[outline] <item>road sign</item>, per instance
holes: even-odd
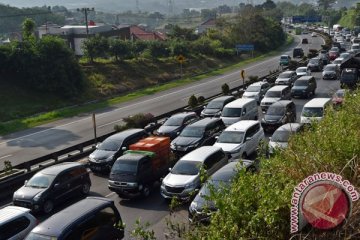
[[[235,46],[237,51],[253,51],[254,49],[254,45],[252,44],[238,44]]]
[[[177,61],[181,64],[185,61],[185,57],[182,55],[178,55],[176,59],[177,59]]]

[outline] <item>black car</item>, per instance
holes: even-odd
[[[321,71],[323,67],[323,61],[318,57],[316,58],[314,58],[310,59],[308,64],[307,65],[308,68],[313,72],[317,71]]]
[[[178,155],[182,155],[189,152],[198,147],[206,145],[213,145],[215,142],[215,137],[219,135],[222,130],[226,128],[223,122],[220,118],[205,118],[191,124],[184,128],[178,137],[174,139],[171,143],[171,150]]]
[[[113,164],[117,158],[123,154],[124,150],[126,150],[130,145],[135,143],[139,141],[139,140],[148,136],[147,132],[143,129],[129,129],[113,135],[104,140],[103,142],[98,144],[95,151],[89,155],[89,166],[92,171],[97,172],[109,172]]]
[[[34,228],[25,239],[28,240],[43,240],[47,239],[66,240],[84,239],[99,240],[116,240],[124,238],[124,226],[119,212],[115,205],[113,200],[102,197],[89,197],[76,203],[53,215]]]
[[[233,96],[221,96],[223,97],[219,97],[212,100],[205,106],[203,111],[201,113],[201,117],[220,117],[222,109],[226,104],[235,100],[236,98]]]
[[[294,48],[293,51],[293,58],[300,57],[298,58],[302,58],[304,56],[304,52],[302,48]]]
[[[294,85],[291,89],[291,96],[294,97],[301,97],[308,98],[312,95],[313,96],[315,95],[315,91],[317,87],[317,84],[315,78],[312,76],[303,76],[301,77],[295,81]]]
[[[287,123],[295,122],[296,120],[296,107],[293,101],[287,100],[281,100],[271,104],[266,113],[261,121],[261,124],[264,130],[264,131],[269,132],[274,131],[280,126]]]
[[[350,89],[355,89],[357,85],[358,83],[359,85],[359,72],[357,68],[344,68],[341,73],[340,78],[340,83],[341,87],[346,87]]]
[[[197,222],[208,223],[211,219],[211,213],[217,210],[215,203],[208,199],[211,195],[211,189],[216,192],[221,191],[221,189],[229,188],[233,179],[234,179],[238,172],[238,166],[244,167],[248,170],[253,171],[257,170],[253,161],[247,160],[242,160],[242,165],[238,162],[231,162],[221,168],[213,174],[210,178],[202,187],[199,192],[191,203],[188,212],[189,222]]]
[[[169,139],[173,139],[178,136],[178,135],[182,130],[184,127],[198,120],[199,118],[196,114],[195,112],[185,112],[183,113],[179,113],[172,116],[165,121],[161,127],[157,129],[154,133],[154,135],[161,136],[167,136],[171,138]]]
[[[30,180],[25,181],[25,185],[16,191],[13,196],[13,205],[18,206],[25,207],[30,209],[34,212],[39,212],[41,211],[47,214],[51,212],[55,205],[63,202],[75,194],[82,194],[87,195],[90,190],[91,182],[88,171],[84,165],[76,162],[68,162],[56,165],[44,169],[35,174]]]

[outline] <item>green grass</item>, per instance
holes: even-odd
[[[240,68],[248,64],[262,60],[268,57],[277,55],[281,51],[287,47],[293,42],[294,38],[290,36],[286,39],[286,44],[277,50],[248,59],[232,65],[190,78],[186,78],[159,85],[145,88],[125,95],[89,104],[64,108],[43,113],[34,116],[21,118],[6,122],[0,123],[0,135],[5,135],[14,132],[30,128],[68,117],[76,116],[81,113],[87,113],[114,105],[132,100],[145,96],[154,94],[158,92],[163,91],[198,81],[202,79],[223,74],[229,71]]]

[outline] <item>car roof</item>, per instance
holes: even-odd
[[[0,223],[3,224],[17,217],[24,215],[25,213],[29,213],[31,210],[27,208],[15,206],[7,206],[7,207],[0,209]]]
[[[296,72],[294,71],[289,70],[287,71],[282,72],[278,75],[285,74],[291,74]]]
[[[59,212],[53,215],[33,229],[32,232],[34,233],[57,237],[61,236],[63,234],[64,230],[71,226],[75,222],[82,218],[86,215],[97,209],[100,209],[110,204],[113,204],[113,200],[101,197],[87,197],[87,198],[79,201]],[[66,219],[66,221],[63,220]]]
[[[128,129],[121,132],[115,134],[107,138],[106,140],[111,140],[109,139],[113,140],[122,141],[129,136],[137,133],[144,132],[144,129],[139,128],[135,128],[133,129]]]
[[[329,66],[330,67],[337,67],[337,64],[327,64],[325,67],[325,68]]]
[[[302,125],[299,123],[287,123],[283,125],[276,129],[276,131],[287,131],[296,132],[300,129]]]
[[[314,77],[312,76],[301,76],[301,77],[296,80],[296,81],[299,80],[307,80],[308,81],[312,78]]]
[[[290,100],[280,100],[278,101],[277,101],[270,105],[270,107],[276,107],[280,106],[282,107],[292,103],[294,102]]]
[[[251,102],[255,102],[256,101],[255,99],[247,98],[239,98],[241,99],[237,99],[225,105],[227,106],[224,107],[228,108],[239,107],[239,105],[243,106],[244,105]]]
[[[277,85],[272,87],[267,91],[280,91],[286,88],[288,88],[288,86],[282,85]]]
[[[64,170],[68,170],[68,169],[81,166],[85,167],[84,165],[78,162],[62,162],[64,163],[57,164],[46,168],[40,171],[39,173],[51,175],[56,175],[64,171]]]
[[[254,125],[259,123],[258,121],[254,120],[241,120],[237,122],[232,124],[233,125],[228,126],[224,131],[245,131],[250,127]]]
[[[209,118],[204,118],[189,125],[187,126],[201,127],[206,126],[211,123],[216,122],[218,122],[222,120],[219,118],[211,118],[207,117]]]
[[[266,83],[267,85],[268,83],[269,82],[259,81],[257,82],[255,82],[249,85],[248,87],[251,86],[260,86]]]
[[[188,153],[182,157],[179,161],[184,160],[189,161],[204,162],[206,158],[214,153],[223,150],[219,147],[215,146],[202,146]]]
[[[225,182],[230,180],[235,176],[238,171],[237,165],[242,166],[238,163],[240,162],[230,162],[218,170],[211,176],[210,180],[213,181],[223,181]],[[246,166],[247,161],[243,164]]]
[[[181,112],[183,113],[178,113],[171,116],[170,118],[174,117],[179,118],[184,118],[188,116],[195,115],[197,114],[194,112]]]
[[[289,55],[282,55],[279,57],[289,57]]]
[[[299,67],[295,70],[301,69],[305,69],[309,68],[305,66],[303,67]]]
[[[325,104],[331,100],[330,98],[314,98],[312,99],[304,105],[304,109],[306,107],[323,107],[324,105]]]
[[[216,98],[211,100],[210,102],[217,101],[221,101],[221,102],[225,101],[229,99],[235,99],[235,97],[233,96],[220,96],[222,97],[218,97]]]

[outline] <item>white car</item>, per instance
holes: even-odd
[[[352,43],[351,50],[353,50],[355,53],[356,54],[360,52],[360,44],[355,44],[357,43],[353,44]]]
[[[242,98],[252,98],[256,99],[256,100],[259,104],[261,100],[267,91],[270,87],[270,85],[269,83],[264,81],[259,81],[261,82],[255,82],[248,86],[242,96]]]
[[[331,105],[331,98],[314,98],[308,102],[304,105],[302,110],[301,115],[300,123],[310,123],[313,121],[320,121],[323,119],[325,111],[326,108]]]
[[[312,32],[311,35],[311,37],[316,37],[317,36],[316,32]]]
[[[351,54],[347,52],[343,52],[345,53],[341,53],[339,57],[339,58],[343,58],[344,61],[349,60],[347,59],[351,58]]]
[[[273,133],[272,137],[269,138],[269,151],[271,155],[274,151],[274,149],[283,149],[287,148],[289,139],[291,135],[296,133],[300,131],[302,129],[302,125],[298,123],[288,123],[281,126]]]
[[[275,85],[285,85],[292,86],[297,78],[297,75],[295,71],[287,71],[280,73],[276,80],[275,81]]]
[[[36,218],[32,215],[30,213],[31,210],[26,208],[15,206],[7,206],[7,207],[0,209],[0,239],[15,240],[24,239],[27,235],[37,224]]]
[[[307,67],[298,67],[296,70],[296,74],[298,77],[307,76],[311,76],[311,70]]]
[[[339,68],[341,64],[345,61],[344,58],[339,57],[337,58],[331,63],[337,65]]]
[[[245,159],[249,156],[256,151],[261,141],[265,140],[264,131],[259,122],[254,120],[243,120],[229,126],[221,133],[216,142],[213,146],[221,147],[225,153],[227,153],[230,159],[242,158]]]

